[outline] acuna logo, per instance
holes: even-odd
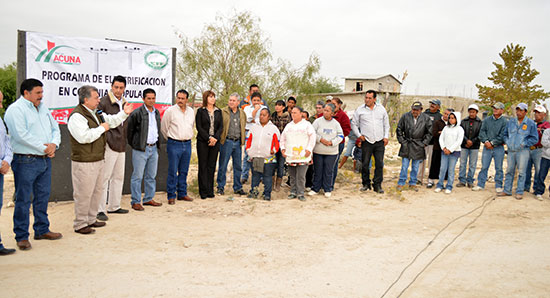
[[[144,57],[145,63],[150,67],[154,69],[162,69],[167,65],[169,60],[167,55],[157,50],[153,50],[148,52],[147,52]]]
[[[79,56],[65,53],[61,49],[65,48],[70,49],[75,49],[72,47],[64,45],[60,45],[56,46],[54,42],[47,41],[47,48],[40,52],[35,61],[39,63],[42,59],[44,62],[48,62],[65,64],[72,65],[81,65],[81,60]]]

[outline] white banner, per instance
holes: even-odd
[[[105,96],[110,88],[114,76],[121,75],[127,79],[127,85],[124,95],[129,102],[142,103],[142,91],[147,88],[152,88],[156,93],[156,107],[162,112],[172,104],[172,48],[124,42],[96,39],[67,37],[33,32],[26,32],[26,77],[40,80],[44,85],[44,92],[43,103],[51,110],[54,117],[59,123],[66,123],[69,114],[78,103],[77,89],[84,85],[92,85],[99,89],[100,97]]]

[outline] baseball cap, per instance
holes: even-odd
[[[422,103],[418,101],[417,101],[413,103],[411,107],[412,109],[416,109],[418,110],[422,109]]]
[[[432,99],[434,100],[430,100],[429,103],[434,104],[441,106],[441,101],[438,99]]]
[[[496,102],[492,107],[496,109],[503,109],[505,108],[504,104],[500,102]]]
[[[477,104],[472,104],[468,106],[468,110],[473,109],[479,112],[479,108]]]
[[[526,111],[528,110],[528,108],[527,104],[523,103],[519,103],[516,107],[517,110],[518,108]]]
[[[533,110],[543,113],[547,113],[547,111],[545,107],[541,105],[536,105],[535,109]]]

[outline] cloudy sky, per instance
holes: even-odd
[[[358,73],[401,75],[406,69],[409,75],[404,83],[403,90],[406,94],[477,96],[476,83],[489,84],[487,78],[494,68],[491,62],[499,60],[498,54],[508,43],[517,43],[526,46],[526,54],[533,57],[532,66],[541,73],[534,81],[550,91],[550,44],[549,31],[550,1],[343,1],[182,1],[158,0],[154,1],[128,0],[61,1],[16,0],[0,3],[0,65],[15,61],[17,52],[17,30],[35,31],[70,36],[117,39],[149,43],[178,48],[179,44],[174,32],[175,27],[190,37],[199,36],[205,24],[213,22],[216,14],[228,15],[235,11],[247,10],[260,19],[260,26],[270,40],[274,56],[289,60],[296,66],[304,64],[313,51],[321,57],[323,75],[335,78],[343,85],[343,77]]]

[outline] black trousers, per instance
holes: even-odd
[[[220,147],[220,143],[218,141],[215,146],[208,146],[207,142],[197,140],[196,146],[197,150],[198,160],[198,175],[199,193],[201,198],[214,197],[214,175],[219,151]]]
[[[362,182],[363,186],[371,185],[370,172],[368,167],[372,156],[374,155],[375,163],[375,168],[374,172],[373,185],[377,186],[381,186],[383,179],[383,167],[385,148],[383,140],[381,140],[372,144],[367,141],[363,141],[361,144],[362,156]]]

